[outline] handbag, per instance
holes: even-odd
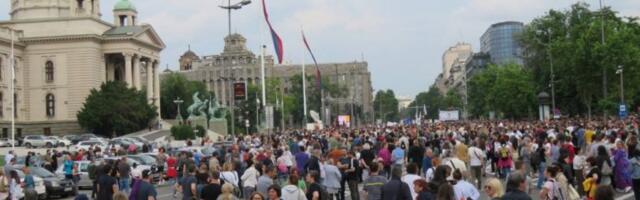
[[[569,185],[569,189],[568,194],[569,200],[580,200],[581,198],[579,194],[575,188],[571,185]]]

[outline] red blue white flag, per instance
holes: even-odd
[[[262,0],[263,11],[266,23],[267,23],[270,30],[270,32],[273,42],[275,50],[276,55],[277,55],[279,65],[280,64],[282,64],[283,58],[283,44],[281,39],[277,33],[275,31],[270,23],[268,13],[266,7],[265,0]]]
[[[320,72],[318,64],[316,59],[310,47],[308,42],[307,41],[303,31],[302,30],[302,35],[303,41],[314,62],[316,69],[316,86],[319,88],[321,88],[321,72]]]

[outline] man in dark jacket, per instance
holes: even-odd
[[[524,191],[526,187],[526,180],[524,176],[522,174],[518,173],[514,173],[509,176],[509,178],[507,182],[507,187],[506,194],[501,198],[504,200],[532,200],[530,196],[526,193]]]
[[[409,186],[405,183],[401,181],[402,172],[402,168],[392,168],[391,176],[391,180],[384,184],[382,188],[382,200],[399,200],[412,199],[412,197]]]

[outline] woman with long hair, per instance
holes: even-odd
[[[600,169],[598,168],[596,159],[593,157],[586,158],[588,166],[585,169],[585,177],[584,175],[585,180],[582,183],[583,189],[586,194],[587,200],[592,200],[595,196],[595,190],[600,182]]]
[[[616,139],[615,144],[616,148],[613,151],[613,156],[615,164],[614,169],[613,167],[615,184],[614,183],[615,188],[622,191],[627,192],[631,191],[632,187],[631,176],[630,172],[631,168],[626,147],[624,143],[621,139]]]
[[[433,199],[433,193],[430,191],[429,190],[427,186],[428,185],[427,182],[423,179],[418,179],[413,182],[415,191],[416,191],[417,195],[416,200],[429,200]]]
[[[559,191],[560,185],[558,181],[556,179],[556,174],[557,176],[559,170],[557,166],[553,165],[546,168],[545,173],[546,182],[544,184],[539,194],[540,199],[562,199],[562,195]]]
[[[484,190],[488,197],[493,200],[500,200],[504,194],[504,188],[500,180],[496,178],[491,178],[486,181],[484,186]]]
[[[9,175],[9,186],[10,196],[10,200],[17,200],[21,199],[24,195],[21,185],[20,178],[17,172],[18,171],[12,170]]]
[[[238,200],[238,198],[234,196],[233,192],[234,188],[234,186],[233,185],[229,183],[225,183],[222,187],[221,189],[222,193],[217,199],[218,200]]]
[[[435,199],[438,200],[456,200],[455,198],[455,194],[454,189],[452,185],[448,183],[444,183],[446,184],[442,184],[439,188]]]

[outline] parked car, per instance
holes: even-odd
[[[11,139],[3,138],[1,139],[0,140],[0,147],[11,147],[12,145],[12,141]],[[16,146],[18,146],[17,143]]]
[[[30,165],[30,167],[33,166],[41,167],[45,162],[46,161],[42,160],[40,156],[31,156],[29,162],[33,165]],[[20,156],[16,157],[16,165],[24,166],[26,162],[26,156]]]
[[[80,179],[77,184],[79,189],[91,189],[93,186],[92,180],[89,177],[88,172],[88,168],[91,163],[91,161],[74,161],[74,164],[77,164],[78,166],[79,171]],[[64,179],[64,164],[60,164],[58,168],[55,172],[56,175],[60,178]]]
[[[76,144],[75,149],[75,151],[81,150],[89,150],[90,147],[95,146],[93,147],[97,146],[101,148],[101,149],[105,149],[107,146],[107,144],[102,141],[98,140],[90,140],[86,141],[82,141]]]
[[[39,177],[34,175],[33,177],[35,184],[35,190],[38,195],[38,199],[46,199],[47,194],[46,193],[46,187],[45,187],[43,179]],[[24,182],[25,173],[21,170],[15,170],[18,174],[21,180],[21,182]]]
[[[51,199],[51,196],[58,196],[63,198],[71,195],[75,195],[73,192],[73,182],[57,176],[56,175],[41,167],[30,167],[31,173],[33,176],[38,177],[42,179],[46,189],[46,195],[47,199]],[[22,168],[22,166],[18,165],[14,165],[15,168]]]
[[[83,134],[72,138],[72,140],[71,140],[73,144],[77,144],[82,141],[95,140],[104,140],[104,138],[97,136],[94,134]]]
[[[49,138],[57,141],[57,145],[55,146],[62,147],[70,146],[72,143],[71,141],[62,137],[54,136],[49,136]]]
[[[54,147],[57,143],[57,140],[55,140],[51,139],[46,136],[38,135],[31,135],[29,136],[25,136],[23,142],[25,147],[29,148],[34,147],[43,147],[50,148]]]
[[[132,137],[125,137],[136,142],[138,142],[138,143],[147,145],[151,143],[147,140],[143,138],[135,136],[130,136]],[[136,145],[140,145],[138,144],[136,143]]]
[[[155,162],[151,164],[147,161],[140,160],[143,159],[134,155],[127,155],[127,163],[131,166],[132,172],[135,170],[141,173],[144,170],[149,170],[153,173],[151,175],[153,183],[157,183],[160,179],[161,175],[162,172],[158,171]],[[109,158],[104,158],[105,162],[114,164],[116,161],[121,159],[123,157],[107,157]]]
[[[111,139],[108,144],[110,146],[116,145],[117,146],[121,146],[119,147],[127,149],[129,145],[133,143],[132,142],[126,139],[122,138],[113,138],[115,139]]]

